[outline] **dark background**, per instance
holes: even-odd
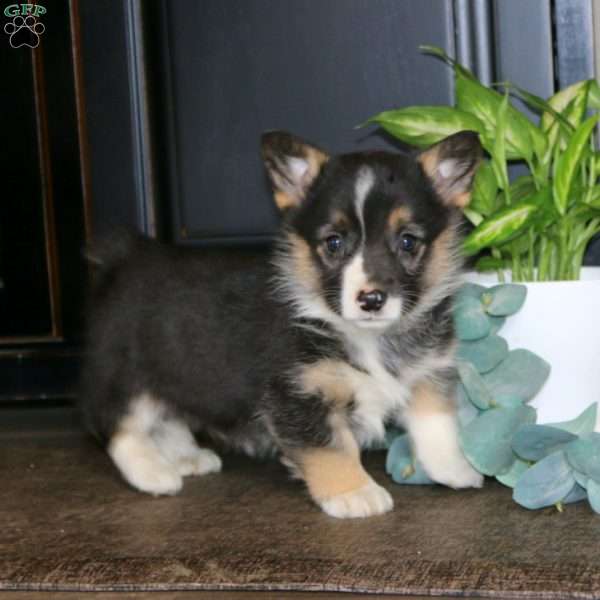
[[[386,109],[416,104],[452,104],[452,72],[437,59],[419,54],[418,44],[436,44],[474,70],[485,83],[509,79],[545,98],[560,87],[594,75],[591,0],[110,0],[45,0],[44,30],[38,49],[11,48],[7,35],[0,31],[0,58],[4,90],[0,98],[3,133],[2,162],[3,191],[0,201],[0,402],[57,402],[73,398],[80,359],[83,297],[88,275],[81,257],[86,240],[123,223],[153,236],[178,244],[229,245],[268,244],[277,222],[258,152],[258,138],[264,129],[285,128],[334,152],[397,145],[373,128],[355,129],[367,117]],[[600,264],[599,243],[590,250],[588,261]]]

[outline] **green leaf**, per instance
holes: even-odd
[[[500,210],[484,221],[469,234],[463,244],[463,249],[467,255],[473,255],[485,248],[498,245],[512,239],[521,233],[526,227],[533,216],[539,208],[536,202],[528,200]]]
[[[541,114],[546,112],[563,125],[569,129],[574,129],[567,119],[559,112],[547,101],[538,96],[537,96],[510,82],[503,82],[502,85],[515,92],[516,95],[520,98],[533,110]]]
[[[519,256],[525,253],[529,250],[529,241],[528,236],[523,234],[506,243],[503,244],[498,247],[499,250],[506,253],[511,256]],[[535,214],[539,214],[539,212]]]
[[[580,98],[586,94],[586,87],[589,85],[587,81],[580,81],[569,86],[561,90],[552,96],[548,101],[553,110],[561,114],[576,97]],[[541,124],[542,130],[547,133],[556,121],[555,116],[549,112],[542,115]],[[576,120],[577,114],[575,114],[571,117]]]
[[[511,445],[511,441],[515,431],[521,424],[534,422],[536,418],[536,412],[532,407],[526,406],[511,408],[492,408],[483,412],[461,430],[460,435],[461,445],[464,453],[471,464],[480,472],[487,475],[496,475],[506,472],[515,460]]]
[[[595,115],[582,123],[577,129],[570,140],[565,150],[558,159],[555,176],[553,182],[553,195],[556,208],[561,215],[565,215],[569,202],[569,197],[574,176],[577,172],[580,164],[580,160],[590,136],[597,123],[599,116]]]
[[[447,55],[443,49],[439,47],[431,45],[420,45],[419,50],[425,54],[433,55],[441,59],[448,64],[453,67],[453,69],[461,75],[468,78],[476,79],[472,72]]]
[[[501,270],[505,268],[505,264],[504,260],[500,258],[496,258],[488,255],[489,256],[483,256],[478,259],[473,267],[479,272],[485,272]]]
[[[497,115],[495,137],[493,145],[492,158],[491,164],[496,179],[500,188],[506,190],[510,187],[506,159],[505,133],[507,125],[508,95],[505,95],[502,100],[498,108]]]
[[[420,147],[427,147],[454,133],[465,130],[469,130],[479,132],[483,132],[483,126],[476,117],[454,108],[446,106],[414,106],[401,109],[386,111],[370,118],[365,124],[376,123],[393,136],[407,143]]]
[[[485,373],[490,371],[496,367],[508,354],[508,345],[505,339],[495,335],[490,335],[480,340],[472,341],[461,341],[457,354],[459,358],[472,364],[479,373]]]
[[[548,378],[550,371],[550,365],[538,356],[525,349],[517,349],[510,352],[505,360],[500,363],[493,371],[482,375],[484,382],[495,398],[502,396],[513,396],[527,401],[534,397]]]
[[[496,478],[499,482],[508,487],[513,488],[522,474],[530,467],[530,463],[517,458],[515,460],[508,470],[496,476]]]
[[[493,401],[493,398],[483,381],[476,368],[470,362],[458,361],[457,367],[460,378],[470,400],[479,409],[488,409]]]
[[[593,208],[600,209],[600,185],[596,185],[592,189],[588,205]]]
[[[404,434],[395,438],[390,447],[386,459],[386,471],[396,483],[405,484],[433,484],[433,482],[424,471],[421,465],[414,459],[408,435]]]
[[[482,215],[487,216],[495,210],[498,187],[491,163],[486,161],[481,164],[477,171],[474,181],[469,207]]]
[[[522,506],[529,509],[536,509],[553,505],[567,496],[576,483],[570,466],[563,451],[558,451],[546,457],[523,473],[515,485],[513,492],[513,499]]]
[[[513,314],[520,310],[525,301],[527,293],[527,286],[516,284],[501,284],[490,288],[486,291],[482,297],[482,301],[487,313],[493,316],[508,316]]]
[[[568,443],[576,439],[576,436],[566,431],[545,425],[533,424],[525,425],[518,429],[512,441],[512,446],[513,450],[518,456],[524,460],[536,462],[559,449]]]
[[[600,483],[600,433],[594,432],[581,437],[567,446],[566,453],[569,463],[573,468],[599,483]]]
[[[588,92],[588,104],[589,108],[596,110],[600,110],[600,87],[595,79],[590,79],[590,86]]]
[[[459,340],[472,340],[479,339],[486,336],[489,332],[490,328],[490,323],[484,311],[481,301],[473,297],[463,296],[456,300],[453,312],[455,329]]]
[[[509,189],[511,200],[514,203],[526,197],[535,195],[536,189],[532,176],[528,175],[524,175],[515,179],[511,184]]]
[[[536,233],[543,233],[561,217],[552,201],[552,190],[550,185],[544,187],[538,192],[530,197],[530,200],[538,205],[538,210],[533,216],[530,225]]]
[[[490,145],[496,140],[496,132],[498,125],[498,117],[503,97],[495,91],[485,87],[477,81],[463,76],[455,72],[456,103],[458,108],[477,117],[484,127],[484,141],[487,140],[486,149],[490,149]],[[533,148],[529,130],[532,125],[530,121],[507,101],[506,114],[506,120],[503,137],[506,145],[506,159],[531,159]]]
[[[593,432],[595,428],[597,417],[597,403],[593,403],[580,414],[579,416],[572,420],[563,422],[548,424],[553,427],[564,430],[578,436],[586,435]]]
[[[484,217],[479,213],[475,211],[468,207],[464,207],[462,210],[465,217],[475,226],[479,225],[483,221]]]
[[[588,499],[590,506],[594,512],[600,514],[600,483],[593,480],[589,480],[587,490]]]

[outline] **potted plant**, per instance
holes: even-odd
[[[475,272],[467,277],[470,281],[487,285],[508,280],[525,282],[528,289],[526,306],[506,325],[503,333],[511,347],[525,347],[540,355],[554,366],[549,379],[535,400],[541,423],[572,418],[600,397],[600,268],[582,267],[584,253],[590,241],[600,230],[600,154],[595,147],[594,134],[600,114],[600,88],[594,80],[581,81],[562,90],[546,101],[510,83],[499,84],[504,93],[481,84],[473,74],[436,47],[422,46],[423,51],[443,59],[455,72],[455,106],[415,106],[382,112],[366,122],[378,125],[394,137],[418,147],[425,147],[459,130],[477,131],[488,156],[478,170],[470,203],[463,212],[474,228],[465,239],[464,252],[474,258]],[[511,104],[510,95],[519,98],[539,116],[539,123],[533,122]],[[510,163],[520,163],[525,174],[510,178]]]

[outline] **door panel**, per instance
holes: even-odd
[[[161,4],[163,28],[159,43],[167,68],[161,84],[167,84],[168,138],[172,142],[168,194],[174,203],[173,238],[184,242],[268,239],[276,227],[278,219],[267,189],[258,149],[260,132],[270,129],[287,129],[334,152],[389,146],[390,142],[368,128],[359,130],[354,127],[375,113],[389,108],[419,103],[441,104],[452,101],[451,72],[440,61],[419,54],[418,45],[429,42],[451,50],[453,39],[452,3],[435,0],[402,3],[395,0],[338,0],[297,2],[292,0],[207,0]]]

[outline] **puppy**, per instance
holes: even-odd
[[[481,151],[477,133],[458,132],[421,153],[406,155],[375,151],[333,156],[285,132],[267,132],[262,138],[262,153],[283,223],[270,261],[259,251],[194,250],[164,246],[142,238],[115,236],[91,251],[100,268],[91,299],[82,395],[83,411],[90,429],[106,442],[108,453],[127,482],[136,489],[156,495],[178,493],[186,476],[220,471],[222,462],[214,451],[199,447],[193,433],[201,432],[251,455],[277,454],[305,484],[312,499],[328,514],[339,518],[374,516],[392,509],[392,497],[367,474],[360,461],[360,448],[382,439],[386,423],[400,424],[408,430],[417,458],[431,479],[454,488],[481,487],[482,478],[465,459],[459,447],[454,402],[456,382],[452,297],[461,281],[460,208],[466,204]]]

